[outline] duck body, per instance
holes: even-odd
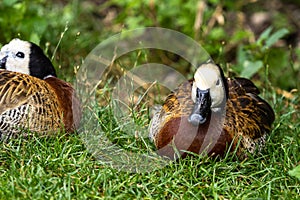
[[[182,84],[173,92],[168,96],[160,109],[155,113],[150,125],[150,136],[158,150],[158,153],[171,159],[175,159],[186,156],[188,151],[198,154],[205,153],[209,155],[223,155],[229,150],[233,152],[236,148],[238,157],[243,158],[249,153],[253,153],[258,150],[259,151],[264,144],[267,133],[271,130],[271,125],[274,120],[275,115],[272,109],[268,103],[258,96],[259,92],[258,88],[248,79],[240,78],[231,79],[222,77],[224,88],[225,99],[224,104],[220,104],[219,108],[210,108],[204,122],[198,123],[191,122],[191,114],[195,109],[195,102],[191,96],[194,85],[194,81],[189,81]]]
[[[67,132],[73,132],[79,125],[81,113],[80,112],[80,103],[72,86],[68,83],[58,79],[51,63],[42,52],[37,46],[31,43],[16,39],[1,49],[2,58],[1,62],[0,79],[0,135],[1,139],[7,139],[18,136],[22,133],[26,135],[26,131],[38,132],[40,134],[53,133],[63,129]],[[29,57],[27,62],[21,62],[26,59],[15,60],[17,52],[23,54],[24,58]],[[37,76],[33,76],[30,74],[37,74]]]

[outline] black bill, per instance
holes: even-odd
[[[193,110],[188,119],[189,122],[196,126],[200,125],[198,124],[202,124],[205,122],[210,111],[211,103],[211,98],[209,93],[209,89],[205,90],[201,90],[198,88],[197,87],[196,95],[196,99]]]

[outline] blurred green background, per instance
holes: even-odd
[[[86,55],[98,44],[105,39],[124,30],[149,26],[163,27],[179,31],[193,38],[205,48],[216,62],[220,63],[228,76],[242,76],[253,79],[258,85],[265,84],[268,78],[268,85],[281,94],[299,88],[300,68],[299,62],[300,50],[300,1],[287,1],[273,0],[269,1],[251,0],[239,0],[233,1],[211,0],[204,1],[194,0],[185,1],[181,0],[122,0],[92,0],[82,1],[76,0],[72,1],[60,0],[51,1],[41,0],[30,1],[4,0],[0,2],[0,41],[2,45],[17,37],[37,43],[45,50],[49,57],[53,57],[53,61],[61,78],[71,81]],[[175,64],[177,59],[170,58]],[[181,68],[189,66],[179,65]]]

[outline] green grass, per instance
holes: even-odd
[[[96,160],[87,150],[79,134],[68,135],[62,134],[58,137],[47,137],[43,138],[33,137],[25,140],[21,138],[13,140],[8,143],[1,143],[0,152],[0,199],[91,199],[95,198],[120,199],[193,199],[298,199],[300,194],[299,179],[289,175],[288,171],[300,164],[300,134],[299,113],[295,112],[294,104],[296,101],[288,103],[284,98],[279,97],[275,98],[275,110],[278,115],[266,146],[262,153],[242,161],[237,160],[234,155],[229,155],[225,158],[192,157],[172,163],[162,168],[153,169],[143,173],[132,173],[118,170],[102,164],[101,160]]]

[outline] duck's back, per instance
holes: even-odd
[[[258,96],[260,92],[256,86],[250,80],[243,78],[235,78],[233,79],[226,79],[229,87],[229,95],[226,106],[227,106],[226,113],[226,120],[224,129],[225,129],[235,137],[235,143],[238,143],[240,139],[240,145],[238,151],[238,155],[242,156],[245,152],[242,150],[246,150],[252,154],[255,150],[260,150],[265,143],[266,135],[271,129],[271,125],[275,119],[275,115],[270,105],[264,100]]]
[[[19,73],[6,71],[1,69],[0,74],[0,130],[1,138],[9,138],[13,136],[17,136],[22,130],[28,130],[42,133],[55,131],[62,126],[62,115],[56,93],[49,86],[49,84],[42,80],[31,76]]]

